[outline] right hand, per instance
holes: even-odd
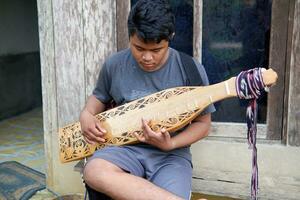
[[[81,112],[80,117],[80,119],[81,129],[83,133],[83,135],[86,141],[90,144],[101,143],[105,142],[104,135],[106,134],[106,130],[102,127],[101,126],[99,120],[93,115],[85,109]]]

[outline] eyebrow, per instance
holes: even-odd
[[[154,50],[159,50],[163,48],[164,47],[159,47],[158,48],[148,49],[153,51]],[[133,44],[134,46],[142,49],[146,49],[136,44]]]

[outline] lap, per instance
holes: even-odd
[[[91,159],[92,160],[99,158],[107,161],[115,165],[121,169],[134,175],[145,178],[156,185],[173,193],[186,199],[189,197],[191,188],[192,166],[191,161],[181,156],[175,155],[171,153],[167,152],[163,152],[157,149],[151,148],[142,148],[134,146],[128,146],[118,147],[112,146],[114,147],[108,147],[95,152]]]
[[[154,172],[149,180],[150,181],[154,183],[154,184],[179,196],[185,199],[189,199],[191,190],[192,171],[192,167],[190,162],[183,158],[175,158],[169,157],[171,158],[167,158],[162,166]]]
[[[143,167],[136,157],[134,153],[131,152],[127,149],[122,147],[116,146],[110,146],[105,148],[104,148],[95,152],[93,156],[90,158],[88,162],[90,162],[93,160],[98,159],[102,159],[107,161],[113,164],[123,170],[132,174],[136,176],[142,177],[144,173],[144,171]]]

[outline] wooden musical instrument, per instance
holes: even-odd
[[[80,123],[76,122],[59,129],[60,158],[63,163],[80,159],[92,155],[95,150],[100,149],[107,145],[117,145],[132,144],[139,141],[131,133],[136,132],[142,135],[141,122],[142,118],[150,120],[149,126],[155,131],[164,128],[171,133],[185,126],[195,118],[209,105],[220,100],[237,96],[236,87],[236,76],[227,80],[217,84],[201,87],[179,87],[167,89],[150,95],[123,105],[119,106],[96,115],[102,126],[106,129],[107,133],[105,137],[106,143],[94,145],[89,144],[85,141],[81,131]],[[263,81],[266,86],[274,85],[277,79],[277,74],[271,68],[262,73]]]

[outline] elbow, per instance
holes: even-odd
[[[209,128],[208,130],[204,132],[203,136],[204,138],[208,136],[209,136],[210,130],[209,132]]]
[[[210,136],[209,135],[211,128],[211,122],[210,122],[208,123],[207,124],[206,128],[204,132],[204,137]]]

